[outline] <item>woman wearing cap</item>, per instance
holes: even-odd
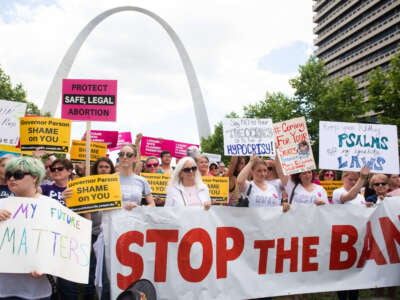
[[[167,186],[167,194],[165,206],[176,206],[180,207],[187,206],[202,206],[206,209],[210,209],[211,201],[208,188],[202,181],[200,173],[193,158],[189,157],[183,157],[176,166],[174,171]]]
[[[28,157],[19,157],[8,160],[5,169],[5,177],[10,191],[14,193],[16,197],[27,197],[31,198],[44,199],[49,197],[44,196],[37,192],[40,183],[44,177],[45,171],[43,164],[40,160]],[[0,273],[0,299],[50,299],[52,291],[51,285],[45,274],[40,273],[33,269],[30,273]],[[1,198],[0,201],[0,222],[5,221],[11,217],[11,212],[2,208]]]
[[[279,197],[278,192],[274,186],[266,181],[265,179],[267,172],[267,165],[265,161],[259,158],[253,154],[250,159],[249,163],[243,168],[239,175],[237,179],[239,190],[242,194],[248,195],[248,207],[267,207],[282,206],[283,211],[289,210],[290,206],[286,201],[284,201]],[[249,175],[252,175],[253,180],[249,182],[248,179]]]
[[[141,205],[141,200],[143,196],[148,206],[155,206],[153,198],[150,187],[146,179],[138,175],[134,172],[137,159],[137,152],[136,147],[132,144],[123,144],[120,149],[120,152],[118,153],[119,161],[119,173],[121,188],[122,198],[123,202],[123,206],[126,210],[130,210]]]

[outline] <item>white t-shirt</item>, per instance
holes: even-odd
[[[134,202],[140,206],[142,197],[146,195],[151,194],[151,189],[147,181],[144,177],[134,174],[130,176],[126,176],[119,174],[121,189],[123,203]]]
[[[276,179],[271,180],[267,180],[265,181],[269,184],[267,185],[273,185],[275,188],[278,194],[280,200],[281,198],[282,200],[282,184],[280,179],[278,178]]]
[[[357,195],[354,199],[348,201],[342,202],[340,199],[342,194],[346,193],[347,192],[343,187],[336,189],[333,191],[332,198],[332,204],[365,204],[365,198],[359,192]]]
[[[278,193],[273,185],[266,182],[265,183],[267,184],[267,188],[265,191],[260,189],[254,182],[251,182],[246,184],[246,189],[243,195],[246,196],[251,183],[252,187],[252,188],[248,197],[249,199],[249,208],[262,207],[269,207],[280,206],[281,204],[281,200],[278,195]]]
[[[327,194],[325,190],[322,186],[314,184],[314,188],[313,190],[309,192],[299,183],[296,187],[293,198],[292,199],[292,204],[301,204],[310,205],[314,204],[317,199],[320,199],[328,203],[328,201]],[[285,189],[288,195],[288,198],[290,201],[292,192],[295,186],[295,183],[291,180],[289,179],[287,185],[286,183]]]

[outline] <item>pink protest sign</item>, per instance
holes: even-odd
[[[113,151],[119,150],[120,146],[123,144],[128,143],[132,143],[132,141],[131,132],[118,132],[118,137],[117,144],[115,148],[111,148],[108,150]]]
[[[156,138],[148,137],[143,136],[141,142],[140,154],[144,156],[153,156],[160,157],[160,154],[163,149],[162,148],[162,140]]]
[[[141,141],[141,155],[146,156],[153,156],[160,157],[160,153],[165,150],[169,151],[173,157],[180,158],[186,156],[186,149],[191,146],[199,147],[198,145],[180,142],[172,141],[174,140],[161,139],[149,137],[143,137]]]
[[[113,148],[117,146],[118,136],[118,131],[107,131],[91,130],[91,141],[95,142],[99,142],[107,144],[107,147],[108,149]]]
[[[181,158],[187,156],[186,149],[192,146],[199,148],[199,145],[186,143],[180,142],[175,142],[175,147],[173,156],[177,158]]]
[[[117,80],[93,80],[71,79],[63,79],[62,96],[62,118],[73,120],[92,121],[116,121],[117,84]]]

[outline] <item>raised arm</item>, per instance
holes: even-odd
[[[278,155],[277,153],[275,157],[276,169],[277,173],[279,178],[281,181],[283,187],[285,187],[287,185],[289,178],[289,176],[288,175],[284,175],[280,160]]]
[[[237,180],[238,186],[240,192],[244,192],[246,189],[246,180],[247,180],[254,162],[257,158],[258,157],[254,154],[252,154],[249,161],[246,165],[241,171],[238,176]]]
[[[349,201],[355,198],[359,192],[362,187],[364,186],[366,179],[367,179],[370,172],[370,168],[367,166],[363,166],[360,170],[360,176],[357,181],[355,185],[347,192],[343,193],[340,198],[340,199],[343,203],[347,201]]]

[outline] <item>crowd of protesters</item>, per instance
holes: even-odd
[[[268,207],[281,206],[284,213],[296,205],[326,205],[330,203],[337,204],[374,206],[382,202],[387,197],[400,195],[400,182],[399,175],[371,174],[369,168],[365,166],[358,172],[347,171],[340,173],[332,170],[306,171],[288,176],[284,175],[279,160],[265,159],[253,155],[248,159],[244,157],[232,157],[227,168],[224,162],[211,162],[207,156],[199,153],[198,149],[189,149],[188,156],[180,159],[173,168],[171,152],[167,151],[161,152],[161,157],[149,157],[141,162],[139,150],[140,134],[135,144],[123,144],[118,153],[118,172],[121,188],[123,209],[130,210],[142,205],[174,207],[199,206],[209,210],[212,204],[207,186],[203,183],[202,176],[225,176],[229,178],[229,206]],[[8,155],[0,158],[0,197],[27,197],[38,198],[49,197],[65,206],[72,193],[66,186],[73,177],[85,176],[82,166],[74,165],[67,158],[58,158],[38,149],[32,157],[15,157]],[[50,299],[54,284],[53,278],[32,270],[31,274],[22,274],[0,273],[0,299]],[[104,262],[103,258],[97,260],[92,250],[90,262],[89,283],[85,285],[79,284],[60,278],[56,278],[56,287],[62,299],[78,299],[79,295],[85,299],[96,299],[95,280],[96,261]],[[151,187],[145,178],[140,176],[140,172],[170,174],[166,198],[153,197]],[[114,164],[108,157],[101,157],[93,164],[91,175],[112,174],[116,172]],[[83,215],[92,221],[92,245],[101,234],[101,212]],[[343,181],[343,186],[333,191],[332,199],[328,199],[327,192],[320,183],[326,180],[339,180]],[[103,262],[101,299],[110,299],[110,287]],[[358,299],[358,291],[339,291],[338,295],[339,299]],[[0,222],[10,218],[11,213],[0,206]],[[390,297],[395,297],[395,288],[389,290]],[[381,296],[383,290],[379,289],[376,296]],[[364,194],[368,188],[369,196]],[[247,203],[241,202],[245,198]]]

